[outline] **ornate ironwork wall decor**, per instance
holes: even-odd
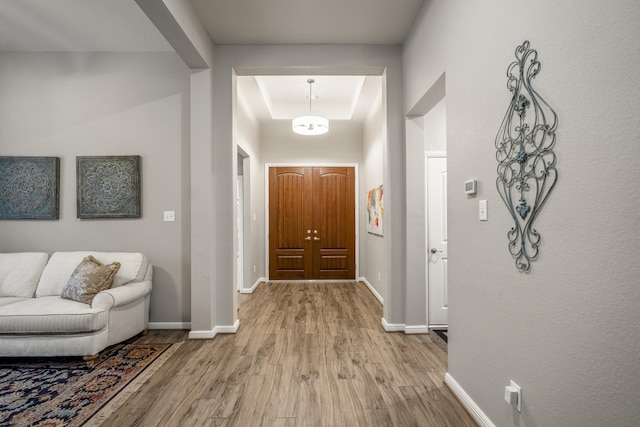
[[[507,234],[509,241],[509,251],[515,257],[517,269],[528,273],[532,261],[538,256],[541,235],[534,227],[534,223],[553,188],[557,180],[556,155],[553,150],[556,140],[557,114],[549,105],[532,87],[532,81],[539,72],[541,67],[536,50],[530,48],[530,42],[526,41],[515,49],[516,60],[509,65],[507,71],[507,86],[512,94],[511,101],[495,140],[498,178],[496,182],[498,191],[514,221],[514,226]]]
[[[59,219],[59,181],[60,161],[59,157],[0,157],[0,219]]]
[[[141,218],[141,190],[140,167],[140,156],[95,156],[93,157],[77,157],[77,216],[84,219],[97,218]]]

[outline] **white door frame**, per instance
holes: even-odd
[[[265,261],[266,277],[268,281],[270,268],[269,263],[269,169],[272,167],[353,167],[355,176],[355,227],[355,260],[356,266],[355,281],[359,278],[359,219],[359,172],[357,163],[265,163],[265,208]]]
[[[430,247],[429,242],[429,223],[428,208],[429,198],[427,194],[425,197],[425,248],[424,259],[428,261],[425,262],[426,294],[426,323],[430,328],[429,315],[429,264],[428,260]],[[424,174],[424,184],[425,194],[428,187],[428,158],[447,158],[447,152],[443,151],[425,151]]]
[[[237,263],[238,267],[237,276],[237,291],[241,292],[244,287],[244,226],[245,228],[244,219],[244,175],[237,175],[237,192],[236,196],[237,210],[236,221],[237,233],[236,235],[238,243],[237,254]]]

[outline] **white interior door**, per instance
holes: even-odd
[[[427,221],[428,293],[428,322],[430,327],[446,327],[448,323],[448,306],[447,283],[448,262],[447,209],[447,160],[444,154],[432,155],[426,153],[426,187]]]

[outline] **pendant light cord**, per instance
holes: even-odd
[[[307,81],[309,84],[309,116],[313,115],[312,114],[311,106],[312,88],[312,84],[315,82],[314,79],[308,79]]]

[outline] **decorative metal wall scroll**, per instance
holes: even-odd
[[[507,70],[507,86],[512,94],[511,101],[495,140],[498,178],[496,182],[498,191],[514,221],[514,226],[507,234],[509,241],[509,251],[515,257],[517,269],[528,273],[532,261],[538,256],[541,234],[534,228],[534,223],[557,180],[556,155],[553,150],[556,138],[557,114],[541,96],[531,86],[532,81],[539,72],[541,67],[536,50],[530,48],[530,42],[526,41],[515,49],[516,60],[510,64]]]
[[[141,218],[141,190],[140,167],[140,156],[95,156],[93,157],[77,157],[77,216],[84,219],[95,218]]]
[[[0,157],[0,219],[59,219],[59,181],[60,161],[59,157]]]

